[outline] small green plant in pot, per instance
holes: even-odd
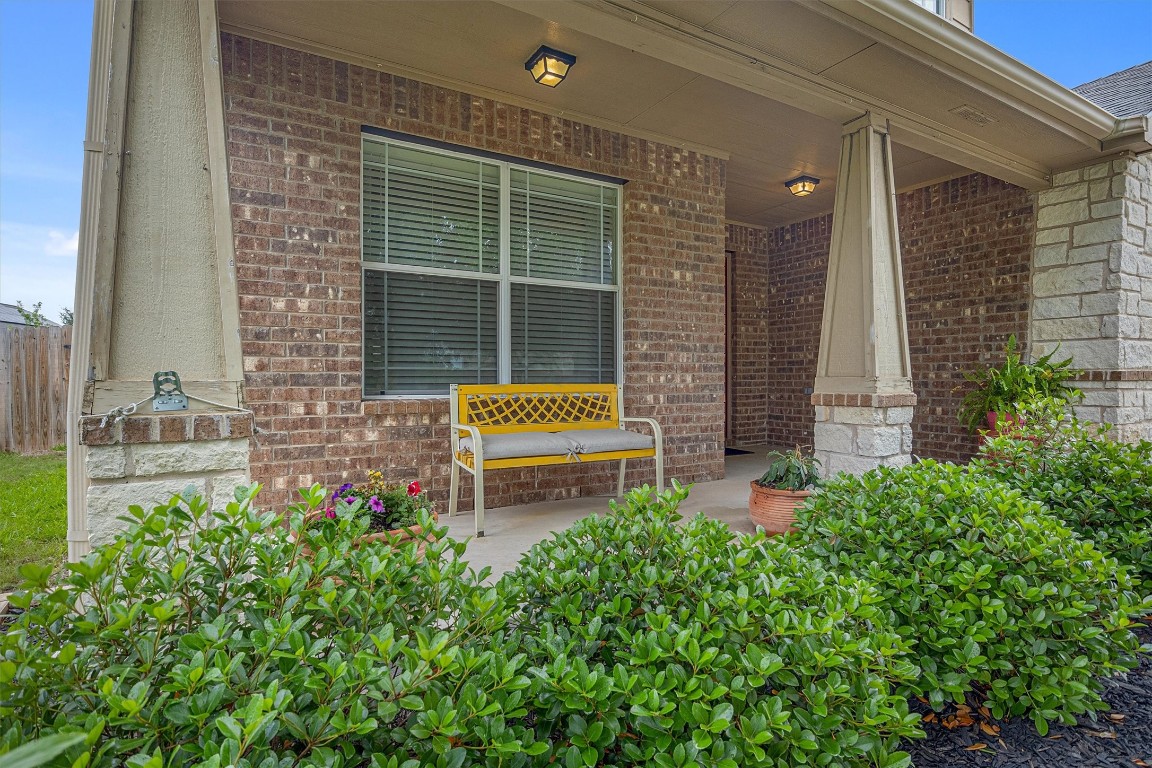
[[[770,467],[760,478],[751,482],[751,491],[749,499],[749,513],[753,522],[770,534],[781,534],[791,530],[797,511],[820,483],[820,462],[809,452],[805,452],[799,445],[794,450],[769,452],[766,456]]]
[[[997,421],[1014,421],[1019,403],[1045,397],[1056,397],[1066,402],[1083,397],[1081,392],[1067,383],[1082,372],[1071,367],[1072,357],[1053,363],[1054,350],[1030,363],[1024,362],[1017,348],[1016,337],[1012,335],[1005,346],[1005,362],[999,366],[991,366],[980,371],[965,373],[965,380],[978,385],[962,399],[958,415],[959,420],[973,433],[984,428],[995,430]]]

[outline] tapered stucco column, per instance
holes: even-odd
[[[912,435],[910,425],[916,400],[912,387],[888,122],[870,112],[845,126],[842,142],[818,363],[812,402],[815,408],[814,446],[826,474],[842,471],[859,473],[880,465],[899,466],[910,462]]]
[[[192,486],[219,508],[231,498],[235,485],[248,482],[253,413],[242,407],[242,367],[219,51],[219,28],[215,0],[95,0],[92,67],[69,394],[69,558],[80,559],[91,545],[108,541],[124,526],[120,519],[131,502],[149,508]],[[153,412],[154,373],[176,371],[190,400],[186,410]]]

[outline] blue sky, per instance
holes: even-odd
[[[32,304],[42,301],[44,315],[57,320],[61,308],[73,305],[75,258],[78,229],[92,10],[92,0],[0,0],[0,302]],[[1152,59],[1152,0],[975,0],[976,35],[1069,88]]]

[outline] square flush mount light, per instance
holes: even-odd
[[[564,80],[569,70],[576,60],[576,56],[542,45],[525,63],[525,69],[530,72],[535,82],[551,87],[555,87]]]
[[[803,175],[787,181],[784,184],[794,196],[802,197],[807,196],[813,193],[820,180],[811,176]]]

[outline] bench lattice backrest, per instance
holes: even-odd
[[[557,431],[563,429],[588,429],[617,427],[619,423],[619,398],[617,385],[577,384],[558,385],[460,385],[456,388],[453,419],[459,423],[483,428],[485,432],[502,433],[529,431]]]

